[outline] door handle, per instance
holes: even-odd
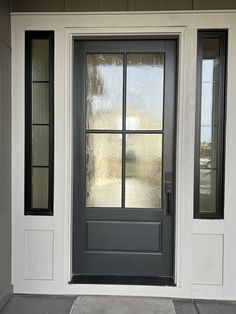
[[[166,199],[166,215],[172,215],[173,210],[173,206],[172,191],[172,184],[170,183],[166,183],[165,187]]]

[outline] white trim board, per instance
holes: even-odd
[[[96,12],[98,11],[84,12],[73,12],[75,11],[69,12],[11,12],[11,16],[19,16],[24,15],[24,16],[28,15],[32,16],[33,14],[34,16],[41,15],[58,15],[62,16],[75,15],[109,15],[113,14],[128,15],[139,15],[148,14],[152,15],[163,14],[187,14],[185,15],[194,14],[203,14],[216,13],[220,13],[220,14],[224,13],[231,14],[229,13],[235,14],[236,10],[234,9],[226,9],[224,10],[221,9],[217,10],[177,10],[179,11],[172,10],[164,11],[166,10],[160,11],[108,11],[102,11]]]
[[[236,300],[236,280],[232,280],[231,270],[236,263],[236,251],[232,249],[234,245],[236,212],[234,208],[233,189],[234,183],[236,148],[234,141],[236,113],[235,107],[236,91],[235,61],[236,47],[236,11],[199,11],[181,12],[122,12],[100,13],[12,13],[12,91],[12,174],[13,244],[12,248],[13,258],[13,275],[14,291],[20,293],[77,294],[94,294],[154,296],[186,298],[210,298]],[[177,287],[126,286],[104,285],[68,285],[71,275],[71,229],[72,191],[72,58],[72,36],[161,35],[177,34],[179,38],[179,60],[177,112],[177,144],[176,169],[177,173],[176,226],[176,251],[175,270]],[[194,132],[197,40],[197,30],[201,28],[223,28],[229,30],[228,72],[226,141],[225,204],[225,221],[193,221]],[[54,217],[24,217],[24,211],[24,30],[55,30],[55,152]],[[28,280],[24,279],[25,259],[25,230],[53,231],[53,243],[49,244],[48,251],[52,250],[53,268],[52,280]],[[219,249],[214,252],[222,252],[223,256],[213,256],[210,247],[207,251],[209,263],[223,259],[222,285],[216,286],[207,281],[199,285],[193,284],[193,256],[197,249],[201,253],[201,247],[194,247],[195,244],[211,241],[213,234],[217,235]],[[44,269],[42,265],[39,272],[43,274]],[[205,269],[206,275],[209,269]]]

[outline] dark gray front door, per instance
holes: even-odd
[[[176,39],[167,40],[117,40],[87,41],[75,40],[74,45],[74,160],[73,209],[73,275],[153,277],[173,278],[174,185],[174,157],[176,68]]]

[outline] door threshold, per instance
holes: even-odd
[[[137,285],[158,286],[176,286],[172,277],[156,277],[134,276],[127,276],[95,275],[88,275],[74,274],[69,284],[99,284],[120,285]]]

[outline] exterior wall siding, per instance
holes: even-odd
[[[158,1],[154,0],[88,0],[51,0],[53,1],[43,0],[40,1],[36,0],[12,0],[13,4],[12,8],[13,12],[79,12],[92,11],[96,12],[103,11],[155,11],[178,10],[209,10],[232,9],[236,9],[236,0],[184,0],[179,1],[173,0],[162,0]]]
[[[11,74],[11,64],[10,13],[10,1],[6,0],[0,2],[0,124],[1,128],[0,137],[0,151],[1,149],[0,158],[0,310],[11,294],[12,289],[11,284]]]

